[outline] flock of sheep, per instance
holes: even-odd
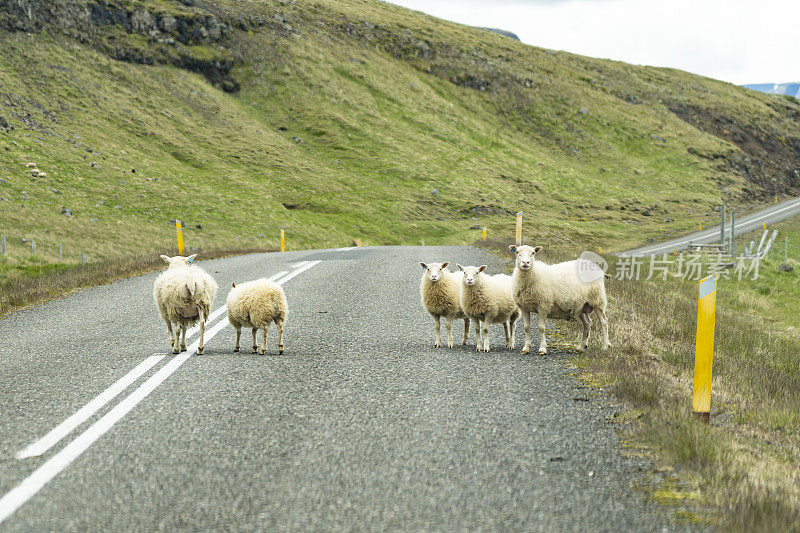
[[[516,322],[521,315],[524,321],[525,341],[521,353],[526,355],[530,350],[530,314],[537,313],[540,338],[539,354],[547,354],[545,332],[546,318],[567,319],[580,319],[583,325],[583,333],[579,351],[588,348],[590,317],[594,311],[601,325],[603,349],[610,348],[606,315],[607,302],[603,276],[593,280],[581,279],[581,259],[550,265],[535,259],[542,246],[512,246],[508,248],[517,256],[513,276],[503,274],[487,275],[485,264],[479,267],[456,265],[460,272],[447,271],[448,263],[420,263],[424,271],[420,285],[421,299],[425,309],[435,320],[435,347],[441,346],[440,321],[444,317],[448,336],[448,346],[453,348],[452,325],[454,319],[464,319],[464,335],[461,345],[467,344],[470,322],[475,322],[476,350],[488,352],[490,348],[488,333],[490,324],[502,323],[505,331],[506,348],[514,350]]]
[[[201,356],[204,352],[204,341],[205,325],[218,285],[212,277],[198,266],[192,264],[197,254],[189,256],[161,257],[169,266],[155,281],[153,294],[162,319],[166,320],[172,352],[176,354],[187,349],[185,341],[187,327],[200,323],[200,335],[197,353]],[[268,329],[274,321],[278,330],[278,354],[284,353],[283,330],[288,314],[287,299],[281,286],[266,279],[260,279],[233,286],[227,297],[227,313],[229,321],[238,332],[234,352],[240,351],[241,327],[251,328],[253,337],[252,353],[265,354]],[[259,351],[257,343],[257,330],[262,330],[262,343]]]
[[[471,321],[475,323],[476,347],[478,351],[490,351],[489,326],[496,323],[503,324],[507,349],[515,349],[515,324],[521,315],[524,321],[525,341],[521,353],[526,355],[530,350],[530,314],[537,313],[540,338],[539,354],[547,354],[545,327],[547,318],[566,319],[580,319],[584,327],[579,351],[587,349],[591,313],[595,313],[601,325],[603,349],[610,348],[606,315],[607,302],[603,276],[588,281],[579,276],[581,259],[550,265],[535,259],[541,247],[513,246],[509,249],[517,256],[513,276],[502,274],[490,275],[485,272],[486,264],[479,267],[456,265],[460,272],[449,272],[447,263],[420,263],[424,270],[420,286],[422,304],[435,321],[435,347],[441,347],[440,320],[445,317],[448,347],[453,347],[452,324],[455,319],[464,319],[463,346],[467,343]],[[187,349],[185,341],[187,327],[200,323],[200,334],[197,353],[203,355],[205,326],[218,285],[210,275],[193,263],[196,254],[189,256],[161,257],[169,266],[156,280],[153,294],[162,319],[166,320],[172,352],[176,354]],[[286,296],[281,286],[265,278],[233,286],[227,297],[228,320],[237,331],[234,353],[240,350],[241,327],[251,328],[253,337],[252,351],[263,355],[266,351],[267,331],[274,321],[278,331],[278,353],[284,353],[283,331],[289,309]],[[262,330],[261,348],[257,344],[257,331]]]

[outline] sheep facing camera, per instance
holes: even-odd
[[[585,283],[591,283],[595,281],[603,279],[604,275],[608,268],[608,263],[603,257],[590,251],[583,251],[576,261],[576,267],[578,271],[578,278]]]

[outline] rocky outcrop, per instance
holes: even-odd
[[[517,35],[512,32],[505,30],[493,28],[485,27],[478,27],[481,29],[502,35],[518,41],[520,41],[520,39]]]
[[[152,12],[122,1],[60,0],[0,0],[0,29],[10,31],[40,32],[56,30],[91,45],[119,60],[147,64],[165,63],[203,74],[206,78],[230,92],[237,91],[240,85],[230,76],[234,63],[226,45],[233,27],[228,23],[219,21],[216,15],[193,8],[194,2],[185,2],[169,12]],[[143,44],[156,43],[164,46],[158,47],[140,46],[115,38],[117,32],[124,32],[141,38]]]

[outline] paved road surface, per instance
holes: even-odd
[[[769,225],[793,216],[800,214],[800,198],[795,198],[774,205],[770,207],[747,215],[737,216],[734,222],[735,231],[737,235],[762,228],[764,223]],[[671,253],[676,249],[680,251],[687,249],[689,242],[696,243],[715,243],[719,242],[720,233],[719,224],[705,230],[674,239],[622,252],[618,256],[641,256],[660,255],[666,253]],[[725,229],[728,238],[730,226],[728,222]]]
[[[419,260],[502,265],[480,249],[391,247],[255,255],[199,262],[218,279],[221,289],[213,308],[223,305],[230,282],[283,273],[290,307],[285,356],[233,354],[234,334],[223,313],[203,356],[167,354],[166,333],[149,296],[155,275],[146,275],[87,290],[0,320],[0,531],[222,529],[227,530],[505,530],[578,531],[661,530],[667,519],[633,487],[647,462],[623,457],[610,420],[615,409],[573,380],[564,365],[565,354],[523,356],[498,349],[487,355],[466,348],[434,349],[432,321],[423,312],[418,298]],[[142,373],[95,413],[85,406],[136,367]],[[75,430],[37,450],[26,449],[83,408],[86,421],[77,420]],[[493,328],[493,346],[500,347],[503,328]],[[268,354],[275,354],[273,329]]]

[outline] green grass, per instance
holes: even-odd
[[[791,139],[797,127],[775,108],[775,99],[726,84],[676,71],[639,67],[547,51],[378,2],[353,0],[345,2],[300,3],[280,8],[293,30],[271,20],[275,8],[256,2],[216,1],[216,14],[223,22],[240,13],[272,21],[261,27],[233,31],[223,45],[199,42],[171,47],[113,25],[100,27],[81,44],[52,30],[33,34],[6,32],[0,36],[0,110],[17,128],[1,138],[0,231],[8,235],[10,269],[28,255],[22,239],[37,239],[40,257],[52,261],[61,240],[70,264],[84,251],[99,260],[121,257],[135,249],[160,250],[174,243],[173,218],[185,221],[187,243],[195,248],[276,247],[279,227],[285,226],[289,248],[348,245],[355,237],[367,244],[457,244],[471,242],[479,235],[471,226],[488,226],[491,235],[506,233],[513,211],[524,210],[527,226],[544,238],[616,250],[670,232],[687,232],[699,221],[713,220],[712,207],[724,199],[753,204],[743,190],[754,187],[721,161],[740,150],[722,138],[686,123],[669,110],[667,98],[767,126]],[[235,62],[232,73],[242,91],[226,94],[203,77],[165,64],[178,55]],[[120,3],[196,20],[204,10],[162,1]],[[116,49],[140,51],[156,63],[155,67],[116,61],[106,56],[111,42]],[[23,166],[34,160],[49,177],[33,181]],[[451,81],[482,79],[489,88],[479,91]],[[432,57],[421,57],[417,42],[429,42]],[[62,205],[73,210],[74,218],[60,215]]]
[[[711,424],[703,424],[691,414],[691,397],[697,305],[697,282],[670,275],[666,280],[637,281],[613,279],[608,282],[612,352],[605,354],[593,350],[572,359],[589,383],[601,386],[633,408],[625,417],[634,424],[630,437],[635,444],[655,452],[659,462],[676,465],[685,490],[698,496],[697,501],[706,506],[699,519],[727,530],[796,530],[800,519],[800,394],[800,337],[796,328],[798,271],[782,272],[776,267],[783,262],[783,251],[780,245],[780,259],[761,262],[758,279],[720,278],[718,283]],[[792,219],[776,226],[781,242],[784,235],[800,245],[800,220]],[[578,326],[560,324],[560,335],[575,345],[579,339]],[[551,260],[565,258],[573,252],[557,248],[549,252]],[[752,235],[741,236],[741,244],[752,239]],[[642,271],[646,276],[650,261],[645,261]],[[612,262],[611,273],[616,273],[616,264]],[[709,257],[706,267],[716,259]]]

